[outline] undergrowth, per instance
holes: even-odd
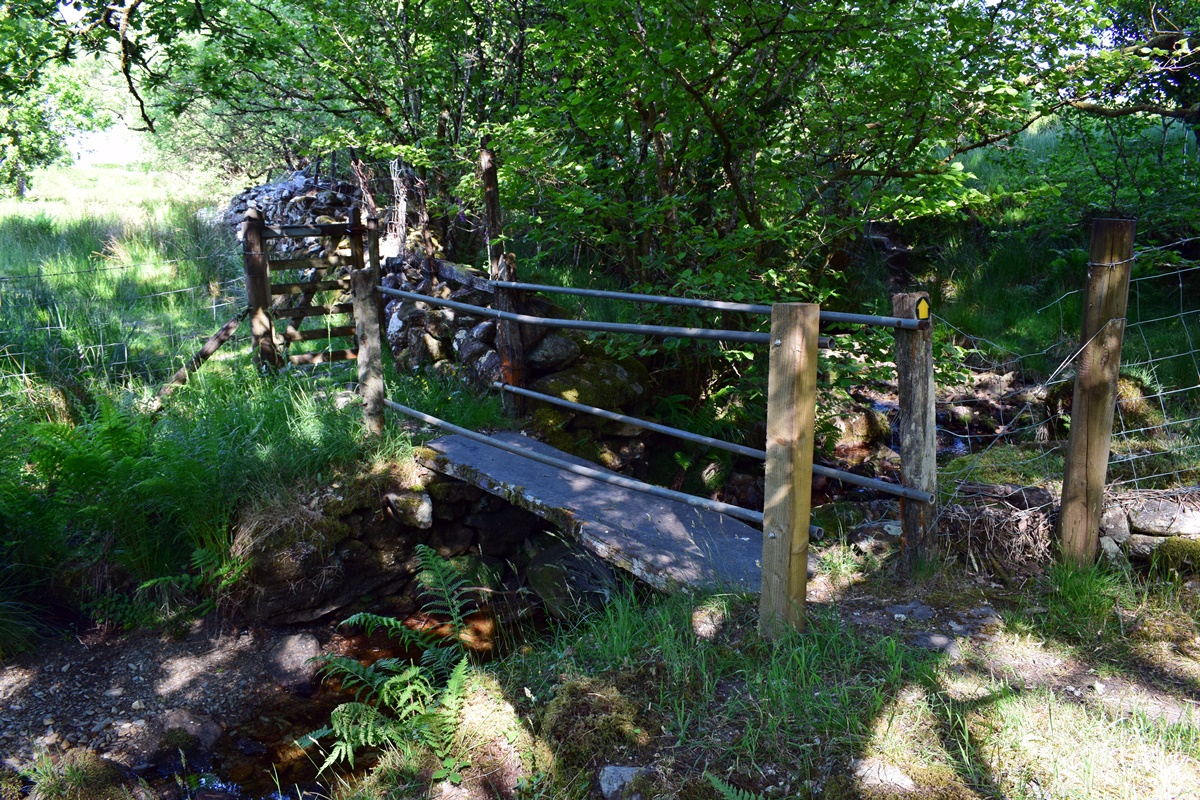
[[[356,753],[365,748],[394,751],[404,762],[420,763],[424,752],[436,760],[429,779],[459,784],[468,765],[459,747],[459,724],[467,684],[469,657],[461,639],[465,626],[465,616],[473,602],[465,582],[450,563],[425,544],[415,547],[421,566],[420,581],[427,593],[427,612],[446,616],[451,635],[441,639],[426,631],[413,629],[396,619],[361,612],[343,622],[344,626],[362,628],[369,635],[380,629],[403,645],[421,650],[420,664],[396,658],[383,658],[367,666],[352,658],[330,655],[321,656],[321,670],[327,678],[336,679],[343,690],[354,692],[354,700],[337,706],[327,725],[307,734],[295,743],[302,748],[315,747],[325,753],[321,773],[343,762],[353,767]],[[330,739],[327,749],[321,742]]]

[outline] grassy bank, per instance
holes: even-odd
[[[445,726],[437,737],[416,736],[401,749],[381,742],[358,750],[377,764],[363,779],[344,782],[334,795],[339,800],[372,800],[446,791],[471,797],[582,798],[592,796],[601,767],[612,765],[646,768],[635,784],[644,797],[702,799],[789,797],[1083,798],[1186,797],[1200,785],[1200,669],[1197,665],[1200,600],[1196,585],[1169,574],[1141,577],[1109,571],[1054,568],[1017,590],[994,587],[946,564],[915,584],[901,584],[885,560],[857,557],[835,542],[822,547],[821,600],[809,603],[809,629],[769,642],[758,636],[754,598],[733,594],[649,596],[630,588],[581,619],[511,632],[513,650],[491,664],[464,664],[423,705]],[[944,630],[954,648],[922,647],[923,634]],[[897,614],[895,603],[924,604],[931,616]],[[378,708],[409,708],[394,692]],[[982,620],[955,635],[953,626],[974,616]]]
[[[313,376],[258,376],[235,339],[153,418],[144,403],[211,333],[244,306],[240,251],[229,230],[213,220],[226,190],[203,176],[177,176],[118,167],[48,170],[36,181],[37,194],[26,201],[0,204],[0,427],[0,657],[30,641],[47,604],[68,617],[81,611],[91,620],[122,625],[150,624],[205,605],[240,571],[229,552],[230,528],[237,509],[249,501],[372,459],[402,456],[408,442],[400,433],[379,443],[365,440],[354,405],[339,409],[329,400],[353,374],[352,369],[321,369]]]

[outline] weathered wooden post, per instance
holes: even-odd
[[[368,261],[368,267],[372,273],[372,280],[377,286],[380,282],[382,277],[379,238],[379,226],[377,217],[373,214],[367,217],[366,226]],[[384,317],[386,303],[384,296],[376,292],[376,303],[381,329],[386,329],[386,321]]]
[[[282,363],[275,345],[273,322],[270,314],[271,294],[269,267],[264,244],[264,223],[261,211],[248,208],[242,226],[243,254],[248,310],[251,328],[252,352],[256,364],[266,364],[277,367]]]
[[[351,270],[360,270],[366,267],[365,251],[364,249],[361,210],[359,206],[352,206],[349,211],[348,218],[348,237],[351,250]]]
[[[820,308],[817,304],[786,303],[773,305],[769,364],[764,519],[760,608],[760,633],[772,639],[790,628],[804,629],[813,455],[819,321]]]
[[[384,387],[382,375],[382,351],[379,298],[376,288],[378,276],[376,265],[378,257],[377,242],[370,234],[372,217],[365,232],[362,226],[360,209],[356,206],[351,209],[349,217],[349,233],[352,257],[351,282],[352,304],[357,344],[357,364],[359,391],[363,399],[363,419],[367,431],[374,435],[382,434],[384,427]],[[372,249],[370,266],[364,264],[364,232],[368,233],[368,240]]]
[[[356,269],[351,272],[351,286],[357,345],[357,364],[359,391],[363,399],[363,419],[367,431],[372,434],[382,434],[384,426],[384,386],[382,374],[382,351],[376,285],[371,269]]]
[[[902,482],[905,487],[937,495],[935,384],[931,326],[916,330],[895,329],[896,364],[898,384],[899,430]],[[935,503],[904,498],[901,502],[901,553],[906,568],[910,569],[936,552]],[[893,315],[902,318],[930,320],[930,304],[928,292],[893,295]]]
[[[491,280],[515,281],[515,255],[503,253],[502,231],[497,172],[494,153],[488,147],[488,137],[484,137],[481,143],[480,158],[481,176],[487,220],[489,248],[489,276]],[[525,367],[524,350],[518,322],[500,320],[497,327],[496,348],[501,361],[501,381],[519,387],[524,387]],[[497,287],[494,293],[494,307],[500,311],[516,313],[516,291]],[[506,391],[503,396],[505,411],[518,416],[523,408],[522,397]]]
[[[1121,354],[1133,254],[1135,220],[1098,219],[1093,222],[1087,281],[1084,300],[1081,346],[1076,359],[1077,368],[1071,411],[1071,422],[1065,465],[1059,528],[1061,554],[1064,560],[1083,566],[1095,563],[1099,539],[1099,527],[1117,396]]]

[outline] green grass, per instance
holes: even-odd
[[[92,169],[82,174],[104,174],[95,191],[107,182],[107,195],[93,197],[89,188],[57,179],[70,171],[49,171],[40,185],[40,198],[23,204],[10,201],[0,205],[0,301],[4,308],[4,343],[0,350],[0,376],[24,375],[62,387],[74,398],[85,399],[94,381],[107,385],[145,385],[162,381],[244,302],[239,288],[240,256],[230,234],[200,219],[197,212],[212,201],[210,195],[195,192],[163,198],[147,174]]]
[[[874,628],[848,623],[848,609],[862,609],[864,590],[882,608],[898,589],[877,560],[844,567],[857,579],[832,606],[809,605],[809,630],[766,642],[758,634],[753,597],[718,592],[662,596],[626,591],[584,618],[521,631],[505,656],[475,669],[475,681],[487,690],[466,700],[462,718],[480,720],[494,709],[504,710],[503,735],[512,745],[507,766],[493,764],[501,723],[489,723],[486,741],[459,735],[465,789],[486,785],[489,773],[518,774],[527,798],[582,798],[590,796],[597,768],[606,764],[654,765],[656,772],[642,788],[653,796],[715,800],[722,795],[709,774],[746,796],[865,797],[850,771],[855,759],[879,760],[900,769],[917,783],[917,795],[946,798],[1037,797],[1037,788],[1070,800],[1178,795],[1200,777],[1200,718],[1155,714],[1155,705],[1105,705],[1088,681],[1149,687],[1184,704],[1195,692],[1185,681],[1162,683],[1163,664],[1148,660],[1166,644],[1190,643],[1199,628],[1194,590],[1175,582],[1104,570],[1056,567],[1014,599],[1001,590],[994,598],[956,567],[943,565],[929,587],[940,586],[934,606],[967,609],[988,598],[1005,616],[988,643],[963,640],[961,660],[907,646],[905,626]],[[379,768],[335,795],[344,800],[378,800],[397,790],[418,791],[421,779],[385,751]],[[1140,632],[1122,629],[1119,618],[1142,616]],[[1137,755],[1113,761],[1113,752]]]
[[[265,377],[254,370],[242,346],[232,341],[172,396],[157,418],[146,413],[146,400],[208,336],[245,304],[237,280],[242,271],[239,250],[228,230],[206,222],[197,212],[213,200],[203,179],[186,183],[166,175],[110,168],[51,170],[38,177],[38,195],[26,203],[0,203],[0,299],[6,331],[0,351],[0,525],[0,553],[11,566],[0,615],[0,648],[7,652],[28,642],[27,605],[53,598],[88,607],[96,618],[119,623],[143,623],[156,618],[155,605],[181,588],[192,590],[194,602],[238,572],[230,551],[231,524],[238,509],[258,497],[289,492],[297,483],[380,462],[412,458],[407,437],[393,426],[380,440],[365,437],[357,403],[337,407],[333,397],[355,377],[352,363]],[[70,561],[75,579],[59,572]]]
[[[707,763],[711,771],[721,776],[773,764],[783,766],[799,782],[818,773],[823,762],[834,754],[855,751],[869,734],[871,724],[900,689],[932,666],[935,659],[890,637],[868,640],[838,620],[835,613],[818,611],[811,616],[808,631],[769,642],[757,636],[756,616],[747,598],[728,595],[691,597],[684,595],[644,600],[625,593],[579,624],[553,628],[546,637],[491,667],[522,715],[537,720],[550,737],[565,785],[574,785],[575,770],[588,771],[616,756],[644,764],[656,747],[672,752],[678,764]],[[715,621],[719,632],[711,639],[697,638],[692,623],[698,614]],[[602,708],[589,705],[588,694],[608,696]],[[604,716],[622,716],[619,731]],[[572,703],[550,701],[574,693]]]

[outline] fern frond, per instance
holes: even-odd
[[[377,747],[399,739],[405,739],[404,730],[373,706],[355,702],[341,704],[331,712],[329,726],[339,742],[344,742],[354,749],[365,746]]]
[[[710,782],[719,794],[726,800],[764,800],[762,795],[732,786],[711,773],[705,772],[706,775]]]
[[[439,701],[439,705],[453,721],[456,726],[464,702],[468,669],[468,658],[463,656],[452,671]]]
[[[463,656],[452,671],[445,687],[442,691],[436,708],[425,719],[426,742],[438,757],[444,759],[452,753],[459,726],[461,711],[464,703],[468,665],[468,658]]]
[[[442,646],[425,650],[421,657],[421,665],[438,681],[443,681],[447,679],[455,663],[457,658],[461,657],[462,647]]]
[[[435,688],[431,684],[423,669],[415,664],[401,673],[388,679],[381,688],[379,694],[380,702],[385,705],[402,720],[424,713],[436,694]]]
[[[431,595],[431,600],[427,605],[427,610],[432,613],[449,617],[455,640],[460,641],[460,636],[465,627],[465,618],[471,599],[467,582],[454,568],[448,560],[441,557],[429,545],[419,544],[415,548],[422,570],[418,577],[422,585]]]
[[[371,701],[376,699],[380,688],[387,680],[389,676],[386,670],[389,664],[366,666],[352,658],[328,654],[316,658],[321,664],[319,671],[326,676],[335,677],[341,681],[343,688],[355,691],[355,701]],[[386,662],[395,662],[395,659],[387,659]]]
[[[400,620],[390,617],[362,612],[351,616],[342,623],[344,626],[361,627],[369,637],[377,630],[382,629],[391,637],[395,639],[402,645],[425,649],[436,645],[437,641],[431,633],[410,628]]]
[[[318,744],[320,739],[324,738],[333,734],[333,729],[327,725],[303,735],[294,741],[294,745],[301,749],[306,749],[310,746]]]

